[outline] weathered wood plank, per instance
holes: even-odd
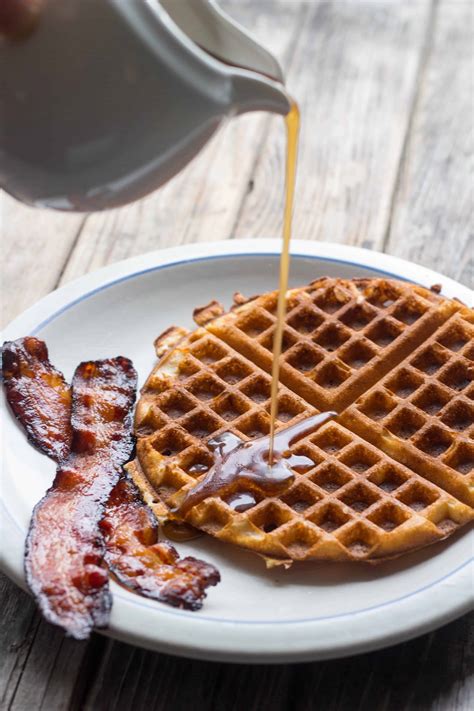
[[[63,276],[62,282],[114,261],[158,248],[199,241],[213,241],[227,238],[230,234],[250,179],[261,144],[266,139],[269,116],[261,112],[236,118],[226,124],[194,160],[181,173],[156,193],[130,206],[88,217]],[[237,0],[227,0],[221,4],[234,17],[252,30],[262,43],[279,58],[284,67],[290,63],[309,6],[299,0],[257,3]]]
[[[175,711],[187,711],[191,708],[228,711],[236,709],[284,711],[287,707],[287,695],[292,673],[292,667],[267,666],[229,665],[174,658],[137,649],[129,645],[116,643],[111,645],[95,683],[85,703],[86,711],[117,709],[135,709],[133,711],[171,709]]]
[[[287,85],[301,106],[302,122],[293,233],[295,237],[353,244],[381,248],[390,212],[391,200],[416,88],[421,58],[429,24],[431,5],[428,1],[406,2],[360,2],[341,1],[331,3],[316,2],[298,45],[298,51],[288,76]],[[281,122],[275,121],[260,154],[254,177],[254,190],[248,194],[233,233],[235,237],[256,237],[277,236],[281,234],[285,137]]]
[[[470,614],[433,633],[389,649],[340,660],[296,665],[260,666],[214,664],[174,658],[139,650],[127,644],[110,643],[101,668],[83,706],[89,711],[108,711],[112,709],[133,709],[137,711],[173,709],[186,711],[191,708],[233,711],[276,711],[290,708],[295,711],[310,711],[317,708],[326,711],[349,711],[369,709],[376,711],[409,711],[427,709],[443,711],[468,711],[474,684],[474,615]]]
[[[434,268],[473,287],[474,283],[474,239],[472,223],[473,196],[474,136],[473,128],[474,108],[474,6],[470,0],[445,0],[439,5],[434,24],[432,45],[427,55],[422,84],[413,117],[412,128],[402,166],[386,248],[389,252]]]
[[[43,709],[47,711],[60,711],[70,708],[75,695],[75,681],[86,652],[87,644],[74,642],[65,638],[63,633],[42,621],[31,598],[3,576],[0,576],[0,595],[2,610],[2,622],[0,629],[0,708],[15,711],[23,711],[27,709]]]
[[[474,680],[472,667],[474,660],[472,645],[474,638],[474,615],[469,615],[433,633],[404,644],[388,649],[347,659],[307,665],[297,665],[291,691],[296,701],[294,708],[298,711],[315,708],[331,711],[360,710],[369,708],[375,711],[409,711],[425,709],[439,709],[445,711],[467,711]]]
[[[348,660],[290,667],[255,667],[205,664],[153,654],[95,636],[88,647],[63,640],[61,634],[38,620],[31,600],[7,581],[0,591],[3,615],[0,636],[0,708],[39,708],[142,709],[164,708],[259,709],[426,709],[468,711],[473,693],[473,616],[466,617],[433,634],[395,648]],[[429,17],[428,3],[323,3],[309,15],[295,13],[295,2],[243,3],[233,0],[225,5],[281,57],[290,60],[295,43],[297,51],[290,67],[289,83],[302,103],[304,115],[315,117],[304,126],[295,236],[379,246],[389,220],[391,195],[396,185],[397,166],[409,120]],[[64,271],[65,280],[117,259],[160,246],[231,236],[272,236],[280,233],[283,132],[280,120],[250,115],[230,124],[198,160],[161,192],[131,207],[87,219],[82,235],[83,217],[33,211],[4,198],[4,298],[5,321],[55,286]],[[388,232],[388,250],[440,268],[469,283],[473,276],[473,258],[466,239],[470,208],[463,157],[469,133],[469,62],[467,1],[441,3],[435,25],[435,51],[427,53],[422,94],[416,104]],[[308,90],[308,75],[313,71],[326,80]],[[295,21],[309,25],[301,40],[296,43]],[[421,243],[430,233],[443,234],[434,246]],[[347,123],[333,126],[336,109],[347,116]],[[362,60],[357,52],[367,41],[372,55]],[[452,247],[452,260],[440,251],[447,239]],[[65,270],[68,251],[77,238],[77,249]],[[249,184],[255,186],[242,204],[242,197]],[[365,142],[372,130],[376,134],[369,147]],[[385,122],[385,132],[372,124]],[[436,173],[432,178],[431,161],[436,162]],[[417,235],[407,243],[405,234]],[[464,263],[456,269],[456,258]]]
[[[39,210],[25,206],[4,193],[0,197],[0,238],[2,253],[2,263],[0,283],[0,298],[2,326],[57,286],[58,280],[76,238],[85,219],[84,215],[59,213],[46,210]]]
[[[8,708],[13,697],[27,657],[34,630],[35,606],[31,598],[19,589],[4,576],[0,574],[0,595],[2,614],[2,623],[0,627],[0,708]]]

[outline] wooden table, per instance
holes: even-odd
[[[360,0],[324,2],[308,0],[226,0],[221,3],[279,57],[286,71],[287,85],[301,105],[303,121],[294,230],[295,237],[359,245],[401,256],[441,271],[472,287],[474,279],[474,251],[472,238],[472,179],[468,173],[472,149],[473,87],[472,2],[468,0]],[[196,662],[148,652],[95,635],[89,643],[75,643],[41,620],[30,598],[4,578],[0,582],[2,621],[0,636],[1,709],[134,709],[269,709],[446,709],[450,711],[473,708],[474,616],[466,616],[433,633],[391,649],[344,660],[289,666],[249,666]],[[56,287],[103,265],[156,248],[198,241],[275,236],[281,233],[284,131],[281,119],[257,113],[233,120],[216,136],[195,161],[161,191],[126,208],[93,215],[66,215],[30,209],[5,196],[2,200],[4,273],[2,283],[4,323]]]

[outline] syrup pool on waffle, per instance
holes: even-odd
[[[266,495],[274,495],[286,489],[294,480],[293,470],[302,472],[314,467],[314,461],[307,456],[291,454],[290,447],[306,435],[314,433],[324,424],[337,415],[335,412],[324,412],[305,419],[279,431],[271,442],[270,436],[266,436],[247,442],[229,432],[223,433],[207,443],[214,451],[215,463],[204,478],[188,492],[173,513],[184,516],[192,508],[208,497],[236,492],[231,501],[231,508],[237,511],[244,511],[256,503],[252,491],[256,489]],[[273,444],[273,464],[269,468],[270,445]]]

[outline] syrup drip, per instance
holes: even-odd
[[[277,318],[273,342],[273,361],[272,366],[270,442],[268,460],[271,467],[273,465],[274,449],[275,425],[278,413],[278,396],[280,361],[286,312],[286,296],[288,288],[288,280],[290,256],[289,252],[290,246],[294,197],[300,117],[298,105],[293,101],[289,112],[285,119],[287,134],[286,184],[283,232],[283,243],[280,261],[280,270],[277,312]]]
[[[186,542],[201,537],[203,533],[189,524],[172,520],[167,520],[161,524],[161,530],[167,538],[175,542]]]
[[[210,496],[224,495],[229,490],[238,487],[245,490],[245,496],[255,498],[252,493],[252,488],[265,495],[276,495],[287,488],[294,480],[294,471],[307,471],[314,463],[309,457],[291,454],[290,447],[303,437],[317,430],[326,422],[336,416],[336,412],[325,412],[311,417],[281,430],[274,435],[273,448],[273,465],[269,467],[270,437],[265,436],[249,442],[245,442],[231,432],[224,433],[207,443],[215,451],[215,463],[204,478],[188,491],[184,498],[173,513],[183,516],[193,507]],[[243,501],[244,492],[236,494],[229,500],[234,503],[235,511],[242,504],[248,508],[248,504],[253,505],[248,498]]]
[[[235,495],[228,499],[227,503],[231,508],[237,512],[244,512],[249,509],[253,507],[257,502],[257,501],[254,495],[248,492],[243,492]]]

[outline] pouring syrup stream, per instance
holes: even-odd
[[[278,411],[278,399],[280,364],[284,326],[285,322],[290,256],[289,252],[292,228],[292,223],[299,132],[300,126],[300,113],[297,103],[292,101],[291,108],[285,119],[287,135],[287,141],[285,197],[282,252],[280,259],[280,271],[277,310],[277,318],[273,343],[272,381],[271,387],[270,438],[268,464],[271,469],[274,462],[274,449],[275,427]]]

